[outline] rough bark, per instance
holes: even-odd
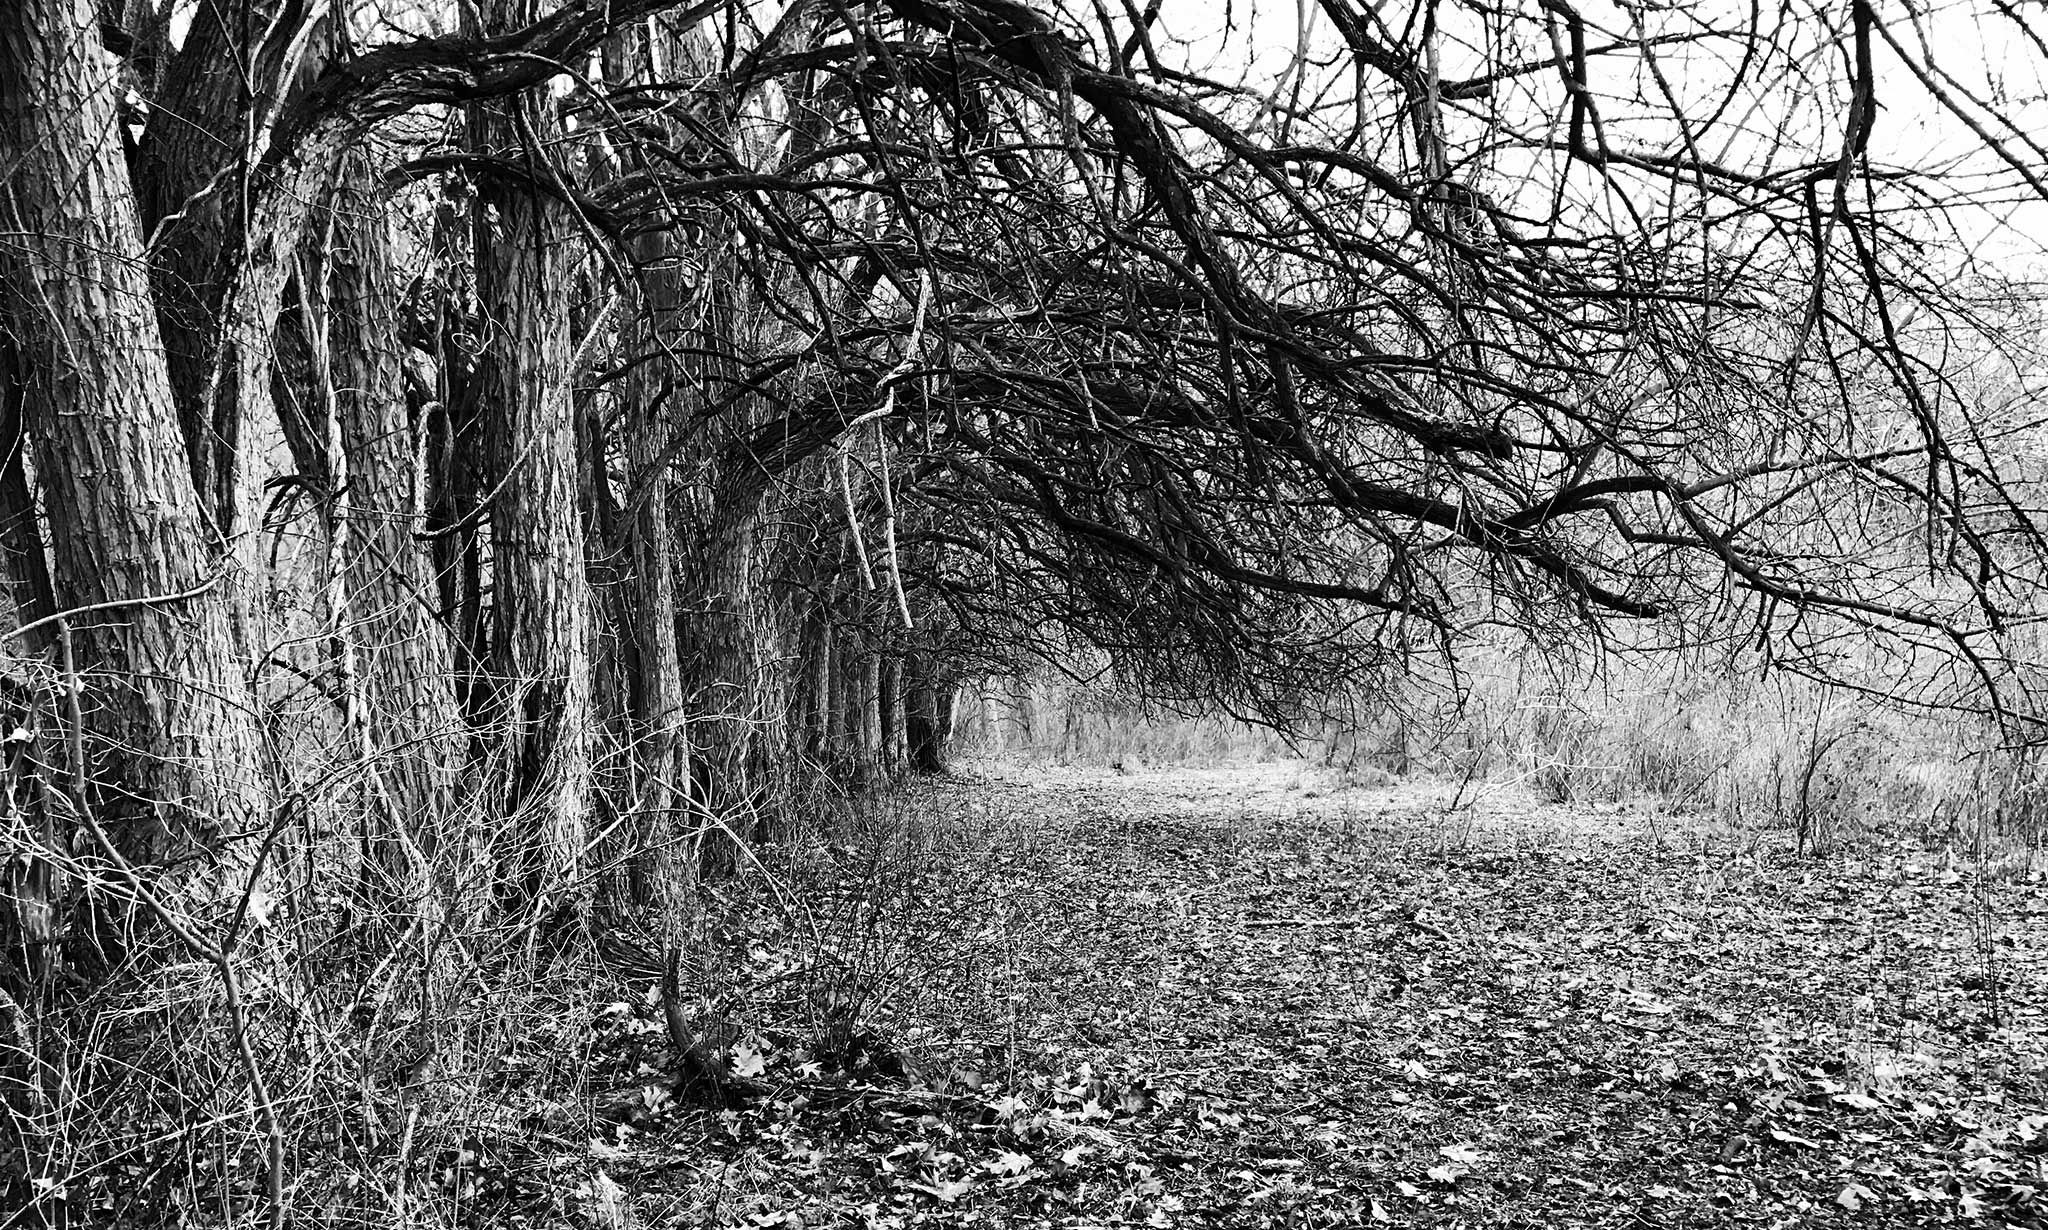
[[[244,151],[245,92],[250,84],[235,70],[243,43],[265,27],[268,6],[200,5],[195,11],[183,42],[164,73],[162,96],[152,99],[151,117],[137,150],[135,185],[145,235],[163,228],[162,241],[151,250],[151,280],[168,377],[195,490],[207,512],[225,532],[232,517],[233,480],[228,475],[239,425],[233,420],[217,422],[207,392],[219,340],[219,316],[233,268],[227,261],[231,212],[244,204],[241,181],[222,175]]]
[[[627,449],[630,473],[648,489],[630,528],[635,583],[634,630],[637,659],[636,717],[639,776],[638,794],[645,838],[656,845],[665,844],[678,819],[690,778],[690,756],[683,666],[676,622],[675,546],[670,511],[672,482],[660,458],[672,438],[663,426],[667,418],[654,403],[654,390],[635,380],[629,387],[630,404]],[[676,273],[658,267],[648,273],[649,299],[637,328],[650,341],[676,307]]]
[[[573,397],[577,427],[579,506],[585,540],[589,545],[586,572],[593,603],[591,625],[592,710],[597,727],[591,784],[594,816],[590,824],[603,835],[590,852],[595,868],[593,891],[598,906],[617,916],[650,899],[654,889],[646,855],[649,846],[638,831],[638,745],[635,724],[639,689],[639,652],[634,638],[636,593],[625,515],[610,475],[615,452],[611,399],[585,384],[577,375]],[[598,279],[587,274],[571,320],[573,335],[588,339],[591,332],[608,333],[616,303]],[[589,340],[576,347],[579,357],[588,353]]]
[[[334,396],[336,454],[328,462],[335,488],[331,526],[344,595],[335,651],[350,689],[351,725],[371,766],[366,847],[397,899],[422,905],[442,891],[432,882],[435,868],[452,884],[466,880],[474,867],[466,836],[452,827],[465,732],[455,693],[450,640],[429,611],[432,577],[415,534],[424,501],[418,489],[399,329],[399,289],[392,266],[389,228],[366,160],[351,159],[333,197],[328,245],[326,313]]]
[[[119,846],[133,861],[233,871],[243,852],[222,849],[224,833],[249,833],[263,793],[251,699],[234,662],[230,608],[210,569],[210,531],[188,469],[146,274],[133,194],[115,123],[116,72],[102,50],[89,5],[74,0],[25,0],[0,7],[0,146],[16,153],[6,195],[12,241],[0,247],[5,312],[30,374],[26,418],[49,508],[56,600],[65,607],[128,604],[75,618],[76,647],[89,674],[85,713],[93,743],[90,768]]]
[[[268,343],[296,264],[293,255],[313,204],[349,153],[382,121],[426,105],[470,103],[515,96],[542,86],[597,45],[610,30],[665,7],[674,0],[573,0],[532,21],[537,5],[523,1],[493,4],[483,35],[398,41],[334,64],[316,78],[297,86],[270,128],[268,144],[257,153],[245,224],[231,228],[219,250],[235,253],[234,273],[218,313],[216,418],[232,423],[269,419]],[[698,0],[673,19],[695,21],[723,7],[730,0]],[[164,243],[181,242],[175,231],[187,225],[183,218],[165,221]],[[265,46],[256,58],[258,65],[277,63],[277,47]],[[270,32],[290,43],[296,24],[284,21]]]
[[[307,38],[296,38],[309,13],[300,0],[245,0],[237,5],[203,4],[194,9],[182,43],[163,71],[135,157],[135,191],[149,250],[151,277],[167,368],[195,489],[222,537],[231,536],[244,499],[239,471],[246,422],[235,385],[246,374],[238,364],[220,365],[221,348],[234,340],[222,326],[228,296],[238,275],[243,212],[251,206],[259,149],[252,148],[252,125],[276,99],[293,97],[312,85],[314,68],[329,60],[329,19],[316,19]]]
[[[743,835],[772,804],[781,783],[774,777],[784,711],[766,584],[764,532],[758,510],[741,506],[717,514],[707,534],[686,553],[687,598],[683,604],[683,653],[689,674],[694,805],[707,809]]]
[[[674,231],[653,231],[637,238],[632,255],[640,276],[622,333],[626,352],[638,360],[623,384],[628,486],[634,493],[632,520],[626,528],[634,578],[631,631],[636,652],[633,727],[637,776],[633,889],[637,904],[665,895],[690,874],[693,859],[673,857],[693,824],[687,808],[692,770],[686,682],[677,620],[676,539],[673,508],[676,486],[669,454],[678,434],[675,424],[693,419],[690,393],[699,389],[675,344],[684,327],[690,286],[682,268]],[[704,57],[706,39],[659,17],[644,28],[626,32],[607,46],[607,75],[615,80],[660,80],[666,72],[693,71]]]
[[[542,912],[581,912],[588,899],[582,873],[592,755],[592,708],[589,639],[590,596],[578,499],[577,444],[570,385],[570,341],[566,294],[569,234],[559,210],[526,190],[493,182],[479,192],[477,275],[488,336],[478,374],[497,494],[491,505],[493,715],[501,729],[508,821],[499,852],[498,880],[510,906]],[[551,130],[546,94],[538,92],[478,111],[476,133],[486,153],[522,149],[522,128],[538,140]],[[491,30],[535,19],[533,0],[501,0],[486,15]]]
[[[475,361],[479,326],[474,306],[473,221],[451,199],[444,198],[437,209],[434,232],[435,268],[431,359],[438,383],[425,410],[426,522],[439,619],[450,629],[459,700],[466,719],[474,729],[487,724],[485,691],[479,684],[489,653],[483,602],[482,522],[489,470]]]

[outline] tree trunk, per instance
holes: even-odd
[[[245,62],[242,25],[260,33],[267,23],[263,12],[247,12],[244,22],[230,6],[200,5],[163,76],[164,94],[154,99],[136,159],[136,189],[145,233],[153,234],[173,215],[180,219],[151,254],[151,281],[169,381],[192,483],[205,513],[224,534],[232,517],[234,482],[229,478],[236,423],[215,423],[213,402],[206,396],[220,337],[219,317],[225,292],[228,212],[240,203],[240,185],[214,181],[244,145],[243,102],[249,83],[234,67]]]
[[[895,653],[887,653],[881,660],[877,694],[879,710],[880,751],[879,762],[884,776],[894,778],[903,765],[903,705],[902,701],[903,659]]]
[[[765,593],[763,528],[755,510],[740,508],[717,512],[707,535],[689,558],[690,600],[683,605],[685,662],[692,675],[692,771],[696,804],[717,815],[744,838],[779,795],[775,756],[785,715]]]
[[[803,689],[805,699],[804,754],[814,767],[821,768],[827,764],[830,753],[833,705],[833,628],[829,603],[819,599],[813,605],[806,632],[806,673]]]
[[[858,767],[856,777],[863,789],[872,788],[883,776],[882,725],[880,715],[880,656],[872,645],[864,640],[859,645],[859,669],[857,677]]]
[[[653,230],[635,239],[633,255],[640,272],[637,295],[621,333],[633,366],[622,386],[628,489],[632,494],[631,519],[625,530],[633,577],[630,630],[636,653],[633,726],[636,767],[633,870],[630,880],[636,905],[670,900],[695,872],[695,858],[683,849],[697,825],[688,808],[692,769],[687,690],[677,619],[674,446],[681,432],[695,429],[701,383],[683,362],[686,299],[691,291],[672,230]],[[703,59],[703,38],[660,19],[621,33],[607,47],[606,76],[615,82],[662,80],[671,74],[693,72]],[[673,133],[668,135],[688,142],[689,133]]]
[[[444,197],[436,207],[434,250],[440,276],[434,279],[432,358],[437,384],[431,403],[424,408],[427,497],[425,517],[439,618],[450,629],[459,705],[471,729],[480,730],[488,723],[487,688],[481,684],[490,650],[483,600],[483,497],[490,480],[474,341],[481,328],[474,299],[474,225],[454,201]]]
[[[628,463],[637,502],[629,531],[634,574],[633,633],[637,655],[636,722],[640,850],[634,857],[646,867],[636,878],[643,904],[664,868],[685,862],[657,856],[678,841],[691,772],[684,675],[676,618],[675,549],[670,510],[672,485],[665,453],[671,438],[649,382],[629,380]],[[656,267],[646,273],[648,298],[634,324],[634,336],[649,344],[674,310],[680,289],[675,271]]]
[[[239,874],[252,847],[223,850],[224,834],[254,832],[264,793],[252,699],[235,664],[229,602],[210,566],[212,535],[188,467],[152,304],[135,204],[116,126],[117,75],[99,43],[90,7],[71,0],[20,0],[0,7],[0,145],[13,156],[8,182],[10,242],[0,245],[6,314],[30,374],[26,418],[49,508],[56,600],[65,607],[123,604],[72,619],[80,665],[89,672],[84,706],[92,748],[85,767],[124,855],[141,864],[201,864],[201,890],[224,888],[216,873]]]
[[[640,654],[634,631],[638,614],[626,516],[610,474],[615,454],[611,399],[579,384],[575,391],[580,481],[579,504],[587,550],[587,576],[591,599],[591,701],[595,735],[591,778],[592,826],[604,835],[587,853],[593,865],[592,894],[597,905],[616,912],[652,898],[633,812],[640,781],[638,732]],[[590,328],[606,328],[586,299],[572,321],[572,333],[583,337]]]
[[[577,444],[570,387],[570,342],[566,299],[568,234],[560,211],[526,189],[491,181],[478,193],[477,264],[479,300],[487,322],[487,345],[478,373],[498,494],[491,504],[493,718],[501,725],[508,820],[499,853],[499,882],[509,906],[545,913],[581,913],[589,895],[582,878],[592,747],[592,718],[589,631],[590,602],[581,519],[578,514]],[[547,95],[538,91],[477,111],[477,132],[484,150],[501,155],[521,146],[514,108],[527,108],[529,130],[542,141],[551,128]],[[533,0],[501,0],[491,8],[487,30],[502,30],[536,17]]]
[[[912,771],[925,774],[938,774],[944,771],[943,751],[948,732],[941,701],[942,691],[929,658],[921,655],[907,661],[905,671],[905,733],[909,766]]]
[[[367,849],[395,899],[418,906],[471,878],[476,867],[465,836],[451,827],[466,732],[456,700],[450,642],[427,606],[433,591],[428,562],[414,536],[423,501],[417,488],[399,328],[400,292],[391,265],[391,240],[367,161],[352,156],[333,198],[326,309],[338,454],[328,462],[335,494],[330,526],[335,554],[343,563],[341,612],[335,648],[343,679],[356,684],[344,694],[360,753],[373,768],[365,816]],[[431,874],[437,869],[447,882],[436,887]]]
[[[250,117],[274,99],[287,98],[309,83],[311,72],[326,62],[331,21],[319,18],[307,46],[299,48],[297,82],[285,79],[296,23],[279,23],[278,0],[243,0],[239,5],[197,5],[181,45],[161,74],[162,94],[148,99],[150,119],[135,152],[135,189],[145,234],[154,237],[148,254],[165,361],[192,477],[202,508],[224,541],[233,535],[240,508],[241,401],[235,392],[238,365],[226,365],[220,390],[211,388],[226,336],[222,328],[226,292],[240,252],[232,237],[240,230],[239,211],[247,208],[250,176],[236,176],[235,162],[248,151]]]

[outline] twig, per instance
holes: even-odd
[[[119,850],[91,810],[84,795],[82,685],[76,662],[74,643],[67,612],[50,618],[56,619],[65,687],[68,740],[72,758],[69,800],[78,817],[104,851],[136,899],[197,956],[214,967],[221,979],[231,1030],[267,1144],[268,1224],[271,1230],[284,1230],[287,1221],[284,1197],[285,1145],[281,1121],[249,1036],[245,1002],[230,952],[201,938],[145,885],[140,874]],[[242,919],[272,840],[292,811],[292,800],[287,801],[252,867],[250,892],[245,892],[237,907],[229,943]],[[211,581],[191,593],[201,593],[215,582]],[[127,603],[98,604],[103,607],[151,600],[131,600]]]
[[[1444,930],[1415,917],[1410,917],[1404,920],[1408,926],[1431,936],[1441,941],[1449,942],[1452,937]]]
[[[47,625],[56,625],[61,632],[66,632],[69,621],[83,615],[101,611],[182,601],[203,595],[217,586],[221,577],[217,574],[196,587],[180,592],[114,600],[72,608],[22,624],[0,635],[0,641],[13,639]]]

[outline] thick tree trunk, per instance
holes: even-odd
[[[717,513],[708,533],[688,558],[690,600],[683,605],[685,663],[691,677],[693,800],[745,837],[780,794],[775,756],[785,715],[765,588],[763,528],[757,513],[740,507]]]
[[[399,329],[400,293],[391,265],[391,241],[367,162],[351,158],[333,198],[326,309],[338,454],[328,461],[336,490],[331,528],[344,598],[335,649],[348,688],[349,723],[373,769],[365,816],[367,849],[395,899],[421,906],[471,877],[475,868],[468,837],[452,827],[466,731],[455,698],[451,644],[429,609],[433,586],[427,559],[413,536],[424,504],[417,483]]]
[[[0,247],[5,313],[30,375],[26,417],[48,503],[57,601],[65,607],[122,603],[71,621],[89,690],[84,707],[93,745],[89,772],[124,855],[147,864],[198,863],[205,877],[240,873],[248,849],[223,850],[225,834],[256,831],[263,792],[252,699],[235,664],[229,604],[211,568],[211,530],[191,481],[144,265],[142,241],[117,127],[115,72],[99,43],[90,6],[73,0],[19,0],[0,7],[0,145],[13,156],[7,186],[11,240]]]
[[[663,855],[678,842],[680,826],[689,823],[684,807],[691,771],[684,674],[676,618],[675,546],[670,507],[673,486],[666,453],[672,438],[653,381],[644,377],[628,380],[627,464],[637,502],[629,531],[634,574],[633,633],[637,652],[636,725],[640,850],[634,856],[643,869],[635,876],[636,896],[657,893],[668,869],[688,861]],[[681,295],[680,274],[657,263],[645,273],[648,296],[634,322],[635,353],[643,353],[671,321]],[[643,364],[644,374],[662,369]],[[658,263],[660,254],[643,254]]]
[[[592,710],[596,736],[591,781],[592,827],[602,834],[588,854],[594,868],[592,894],[598,906],[615,916],[653,899],[658,877],[651,875],[640,829],[645,810],[638,807],[641,747],[636,723],[641,687],[640,651],[636,641],[636,585],[626,516],[611,475],[615,458],[613,401],[572,373],[578,446],[579,509],[588,550],[586,569],[592,604],[591,627]],[[571,319],[572,335],[582,338],[609,333],[617,299],[587,274]],[[577,347],[579,357],[587,353],[587,344]]]
[[[509,818],[499,854],[499,881],[510,905],[545,912],[581,913],[589,897],[582,873],[592,761],[593,721],[589,643],[590,596],[578,499],[577,444],[570,385],[570,338],[566,297],[568,233],[559,211],[524,188],[492,183],[479,192],[477,271],[479,298],[487,323],[487,345],[478,375],[498,493],[491,506],[493,720],[501,723]],[[478,111],[478,134],[487,152],[504,153],[521,145],[513,108],[529,107],[527,129],[542,139],[551,130],[544,93]],[[537,16],[532,0],[500,0],[489,17],[490,29],[504,29]]]
[[[309,83],[311,71],[326,62],[331,22],[319,18],[308,44],[296,43],[297,22],[279,23],[279,0],[244,0],[234,5],[202,4],[195,8],[180,48],[161,74],[162,92],[148,99],[150,119],[135,152],[135,189],[145,234],[151,236],[150,269],[168,374],[192,477],[203,510],[223,538],[233,535],[243,496],[239,471],[245,426],[235,388],[242,370],[232,362],[222,371],[223,387],[212,388],[226,334],[222,328],[226,295],[240,251],[232,237],[240,231],[240,211],[248,209],[253,173],[236,175],[237,159],[251,157],[249,120],[280,97],[288,97]],[[285,62],[296,49],[296,64]]]
[[[266,24],[265,5],[242,9],[202,4],[194,13],[181,46],[163,74],[164,94],[154,99],[136,159],[136,191],[145,233],[153,234],[174,214],[180,219],[151,254],[152,286],[170,385],[193,486],[208,517],[225,533],[233,513],[232,460],[240,431],[233,420],[215,422],[215,404],[206,396],[220,339],[220,313],[229,269],[224,260],[230,211],[242,203],[240,184],[215,180],[245,146],[242,119],[248,80],[233,67],[244,62],[244,25],[259,35]]]
[[[473,731],[487,725],[487,690],[481,683],[489,655],[489,632],[484,618],[482,545],[483,493],[488,489],[490,468],[472,342],[480,329],[473,295],[474,221],[445,197],[436,209],[434,249],[441,276],[435,280],[432,355],[438,386],[424,413],[427,493],[425,518],[439,617],[451,632],[459,704]]]
[[[641,274],[620,335],[634,365],[622,385],[627,484],[633,500],[624,546],[632,568],[630,634],[635,652],[632,729],[636,773],[630,884],[635,905],[672,900],[694,873],[696,859],[684,849],[697,825],[688,808],[692,770],[687,687],[677,619],[674,445],[681,432],[694,429],[701,383],[686,366],[681,338],[691,284],[681,264],[675,232],[654,230],[636,239],[632,254]],[[606,74],[613,82],[670,80],[706,59],[703,37],[658,18],[617,35],[606,47]],[[693,134],[671,133],[686,142]]]

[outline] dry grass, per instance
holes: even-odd
[[[973,744],[991,754],[1028,763],[1138,768],[1256,763],[1299,756],[1351,784],[1375,785],[1417,774],[1450,783],[1453,802],[1481,787],[1520,787],[1546,803],[1631,806],[1668,813],[1703,814],[1736,828],[1791,832],[1803,853],[1824,854],[1876,835],[1911,835],[1969,858],[2029,867],[2048,833],[2048,765],[2038,750],[2009,747],[1989,720],[1921,715],[1854,691],[1701,653],[1660,660],[1560,666],[1557,659],[1481,652],[1467,656],[1456,688],[1421,676],[1370,703],[1333,697],[1329,721],[1295,745],[1271,731],[1220,718],[1151,714],[1097,692],[1042,682],[987,687],[961,726]]]

